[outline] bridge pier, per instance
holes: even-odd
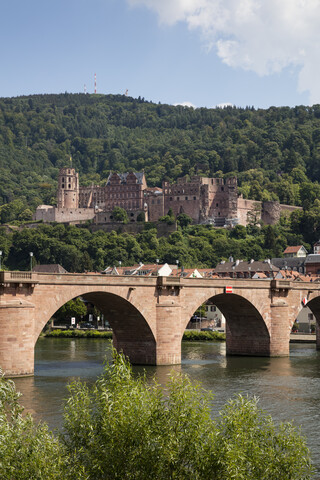
[[[18,299],[0,303],[0,367],[6,376],[18,376],[33,375],[34,371],[34,316],[35,306],[23,300]]]
[[[288,356],[289,354],[290,329],[289,318],[289,307],[287,303],[283,300],[276,300],[270,305],[271,317],[271,323],[270,346],[270,356]]]
[[[181,363],[181,342],[182,338],[181,327],[181,305],[170,299],[156,305],[157,326],[156,343],[156,365],[172,365]]]

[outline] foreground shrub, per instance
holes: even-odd
[[[305,441],[298,431],[289,424],[281,424],[277,429],[271,418],[259,409],[255,398],[250,399],[239,396],[229,402],[216,420],[211,419],[212,397],[197,385],[192,385],[186,376],[170,376],[164,390],[156,383],[147,383],[144,377],[134,378],[130,366],[122,356],[114,352],[114,363],[107,365],[103,374],[91,389],[81,382],[74,382],[69,386],[70,396],[65,405],[63,440],[74,467],[82,468],[89,480],[127,479],[148,480],[190,479],[217,480],[308,480],[312,472],[309,454]]]
[[[65,450],[62,444],[49,431],[45,424],[34,425],[31,415],[22,416],[23,408],[17,403],[20,395],[16,392],[14,382],[4,379],[1,373],[0,380],[0,478],[6,480],[60,480],[65,477],[68,470],[71,471],[67,465],[67,459]]]
[[[23,416],[13,382],[0,377],[0,479],[9,480],[227,480],[310,480],[312,473],[309,451],[299,432],[289,424],[274,425],[272,419],[258,408],[257,400],[238,396],[226,405],[215,421],[211,417],[213,397],[182,375],[171,375],[165,387],[161,387],[154,381],[149,384],[144,376],[135,378],[125,357],[114,352],[113,363],[106,366],[103,374],[91,388],[79,381],[69,385],[70,395],[65,404],[63,431],[56,438],[44,424],[35,425],[30,415]]]

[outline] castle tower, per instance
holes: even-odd
[[[58,202],[57,204],[58,208],[78,208],[79,202],[79,184],[78,173],[76,173],[74,168],[61,168],[59,172],[58,181]]]

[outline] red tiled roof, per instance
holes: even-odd
[[[283,253],[285,254],[290,253],[296,253],[304,246],[300,245],[298,246],[291,246],[287,247]]]

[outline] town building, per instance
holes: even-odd
[[[289,257],[299,257],[299,258],[308,256],[307,255],[307,251],[303,245],[298,245],[300,246],[289,246],[285,249],[283,253],[284,257],[288,258]]]
[[[238,278],[259,278],[276,278],[279,271],[279,268],[273,265],[269,259],[262,261],[257,261],[253,260],[247,261],[235,260],[231,259],[227,262],[223,261],[218,264],[213,270],[219,277]]]
[[[313,249],[314,249],[313,253],[316,254],[320,254],[320,240],[319,240],[314,244]]]

